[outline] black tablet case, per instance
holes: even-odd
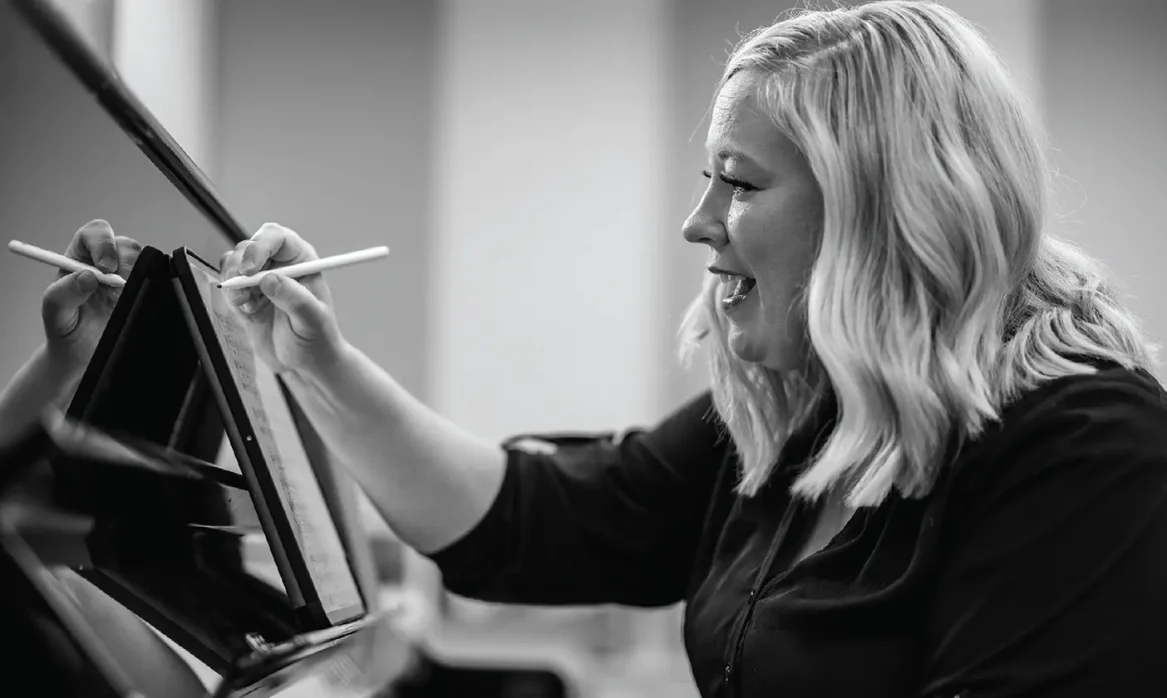
[[[255,431],[249,423],[186,262],[189,251],[181,248],[170,256],[147,246],[141,252],[67,412],[67,416],[123,440],[197,462],[213,463],[229,426],[244,438],[231,440],[244,477],[226,481],[246,487],[280,570],[287,595],[256,587],[243,572],[235,538],[207,533],[197,549],[175,551],[176,559],[212,556],[207,562],[225,575],[183,577],[181,564],[170,575],[152,559],[150,574],[137,574],[148,567],[135,564],[134,557],[194,544],[171,527],[100,521],[88,543],[94,567],[83,571],[93,582],[216,670],[222,671],[254,647],[254,641],[279,642],[306,631],[343,625],[364,615],[364,604],[330,615],[324,611],[274,485],[273,474],[249,434]],[[99,486],[92,478],[81,478],[82,468],[57,469],[58,486],[75,494]],[[318,441],[304,439],[311,460],[326,458]],[[220,412],[221,399],[205,399],[216,391],[226,401],[228,419]],[[300,428],[305,417],[288,401]],[[200,342],[209,360],[200,359]]]

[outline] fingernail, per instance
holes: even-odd
[[[246,314],[250,314],[253,313],[256,307],[256,302],[249,299],[240,305],[240,309]]]
[[[118,262],[116,258],[109,254],[102,256],[98,264],[98,265],[103,271],[110,272],[115,272],[118,268]]]
[[[280,286],[281,280],[278,274],[273,274],[269,273],[260,280],[260,290],[269,295],[274,294]]]
[[[79,274],[76,280],[76,285],[81,292],[87,293],[95,290],[98,284],[98,281],[95,275],[91,272],[86,271]]]
[[[242,274],[248,274],[255,270],[256,266],[255,261],[247,259],[241,262],[239,269]]]

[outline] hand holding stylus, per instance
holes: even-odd
[[[227,300],[243,317],[257,354],[276,372],[293,371],[327,365],[335,359],[343,344],[332,308],[329,290],[320,271],[386,256],[386,248],[376,248],[364,258],[353,255],[337,258],[319,259],[313,247],[295,232],[282,226],[268,223],[264,225],[251,239],[240,244],[222,260],[222,289]]]
[[[109,224],[102,220],[94,220],[81,227],[74,235],[63,255],[17,241],[9,242],[8,249],[13,253],[61,269],[57,279],[47,287],[42,300],[42,317],[45,335],[45,348],[53,370],[61,379],[76,377],[88,363],[105,328],[125,281],[119,273],[128,276],[142,247],[130,238],[115,235]]]
[[[98,283],[115,288],[122,288],[126,281],[115,273],[107,273],[92,265],[70,257],[15,240],[11,240],[8,244],[8,250],[20,256],[49,265],[68,272],[90,272],[95,276]]]

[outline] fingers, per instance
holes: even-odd
[[[115,235],[110,225],[105,220],[97,219],[82,226],[74,235],[65,255],[83,263],[92,265],[107,273],[115,273],[119,270],[120,258]]]
[[[316,258],[316,253],[312,246],[292,230],[274,223],[265,223],[244,247],[239,267],[242,274],[249,274],[263,269],[267,266],[286,265],[310,260]]]
[[[231,253],[225,254],[221,261],[221,271],[224,279],[251,274],[267,268],[276,268],[317,258],[316,250],[295,232],[276,223],[265,223],[249,240],[239,243]],[[258,287],[245,289],[233,289],[226,292],[228,301],[245,314],[254,314],[270,300]]]
[[[141,251],[141,245],[134,239],[124,236],[116,236],[108,222],[97,218],[82,226],[75,234],[66,252],[66,256],[96,267],[102,271],[117,274],[127,279]]]
[[[42,302],[42,315],[46,331],[52,336],[63,337],[72,332],[76,327],[80,316],[79,309],[98,289],[99,283],[96,276],[90,271],[71,272],[51,284],[45,291]]]
[[[265,275],[259,286],[264,296],[276,307],[288,316],[293,333],[305,340],[313,340],[321,337],[327,332],[330,316],[327,306],[300,283],[276,273]]]
[[[142,247],[140,243],[133,239],[125,236],[116,236],[114,239],[118,257],[118,267],[115,272],[127,280],[140,254]]]
[[[261,303],[267,302],[266,298],[257,287],[241,289],[225,289],[224,293],[229,303],[246,314],[254,313]],[[249,240],[238,243],[232,251],[223,255],[220,266],[222,279],[227,279],[241,275],[240,267],[245,249],[253,243]]]

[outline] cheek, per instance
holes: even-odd
[[[792,273],[790,274],[772,274],[759,278],[759,287],[762,292],[760,298],[766,316],[777,322],[785,321],[791,314],[796,312],[802,293],[804,285],[799,277]]]
[[[731,245],[763,287],[763,297],[780,306],[777,310],[784,312],[791,301],[801,292],[814,261],[821,222],[821,207],[811,192],[775,190],[763,194],[748,202],[733,204],[727,215],[727,224]]]
[[[766,316],[777,322],[786,321],[796,313],[803,296],[814,258],[814,248],[801,239],[790,239],[782,240],[780,236],[774,235],[775,244],[761,247],[755,256],[751,257],[753,270],[759,281],[760,297]]]

